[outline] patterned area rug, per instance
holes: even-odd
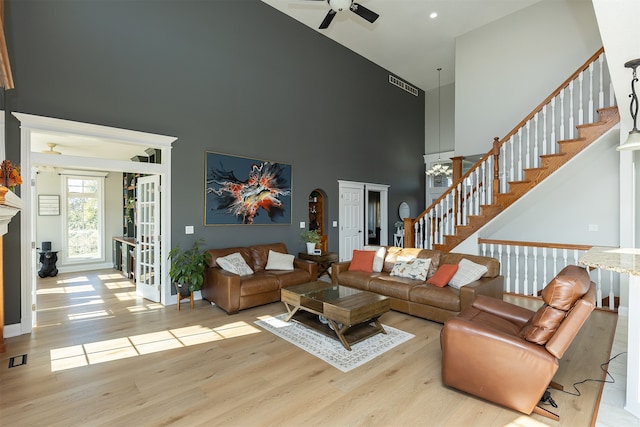
[[[335,367],[343,372],[347,372],[369,361],[391,349],[414,337],[414,335],[383,324],[387,334],[377,334],[365,340],[351,346],[351,351],[346,350],[337,339],[330,338],[310,328],[295,321],[285,322],[286,314],[281,314],[274,317],[270,316],[254,322],[255,324],[284,339]]]

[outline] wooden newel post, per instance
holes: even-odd
[[[493,190],[493,203],[496,203],[497,197],[500,192],[499,167],[500,147],[499,138],[494,136],[492,151],[493,150],[494,165]]]
[[[464,156],[457,156],[455,157],[451,157],[452,163],[452,178],[454,183],[458,181],[462,176],[463,165],[462,162],[464,160]]]
[[[403,243],[405,248],[415,248],[414,232],[413,219],[411,218],[404,218],[403,223],[404,221],[404,236]]]

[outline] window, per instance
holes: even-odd
[[[64,259],[71,263],[95,261],[104,259],[103,232],[104,228],[102,211],[103,201],[104,177],[90,176],[76,176],[70,175],[65,177],[65,220],[66,226]]]

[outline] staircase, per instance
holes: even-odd
[[[450,251],[518,200],[617,124],[620,120],[605,62],[604,50],[601,48],[511,131],[501,140],[495,137],[492,149],[485,155],[417,218],[405,219],[404,246]]]

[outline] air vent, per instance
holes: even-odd
[[[409,93],[413,94],[413,95],[418,97],[419,93],[418,89],[414,87],[400,79],[392,75],[389,75],[389,82],[394,85],[404,90]]]

